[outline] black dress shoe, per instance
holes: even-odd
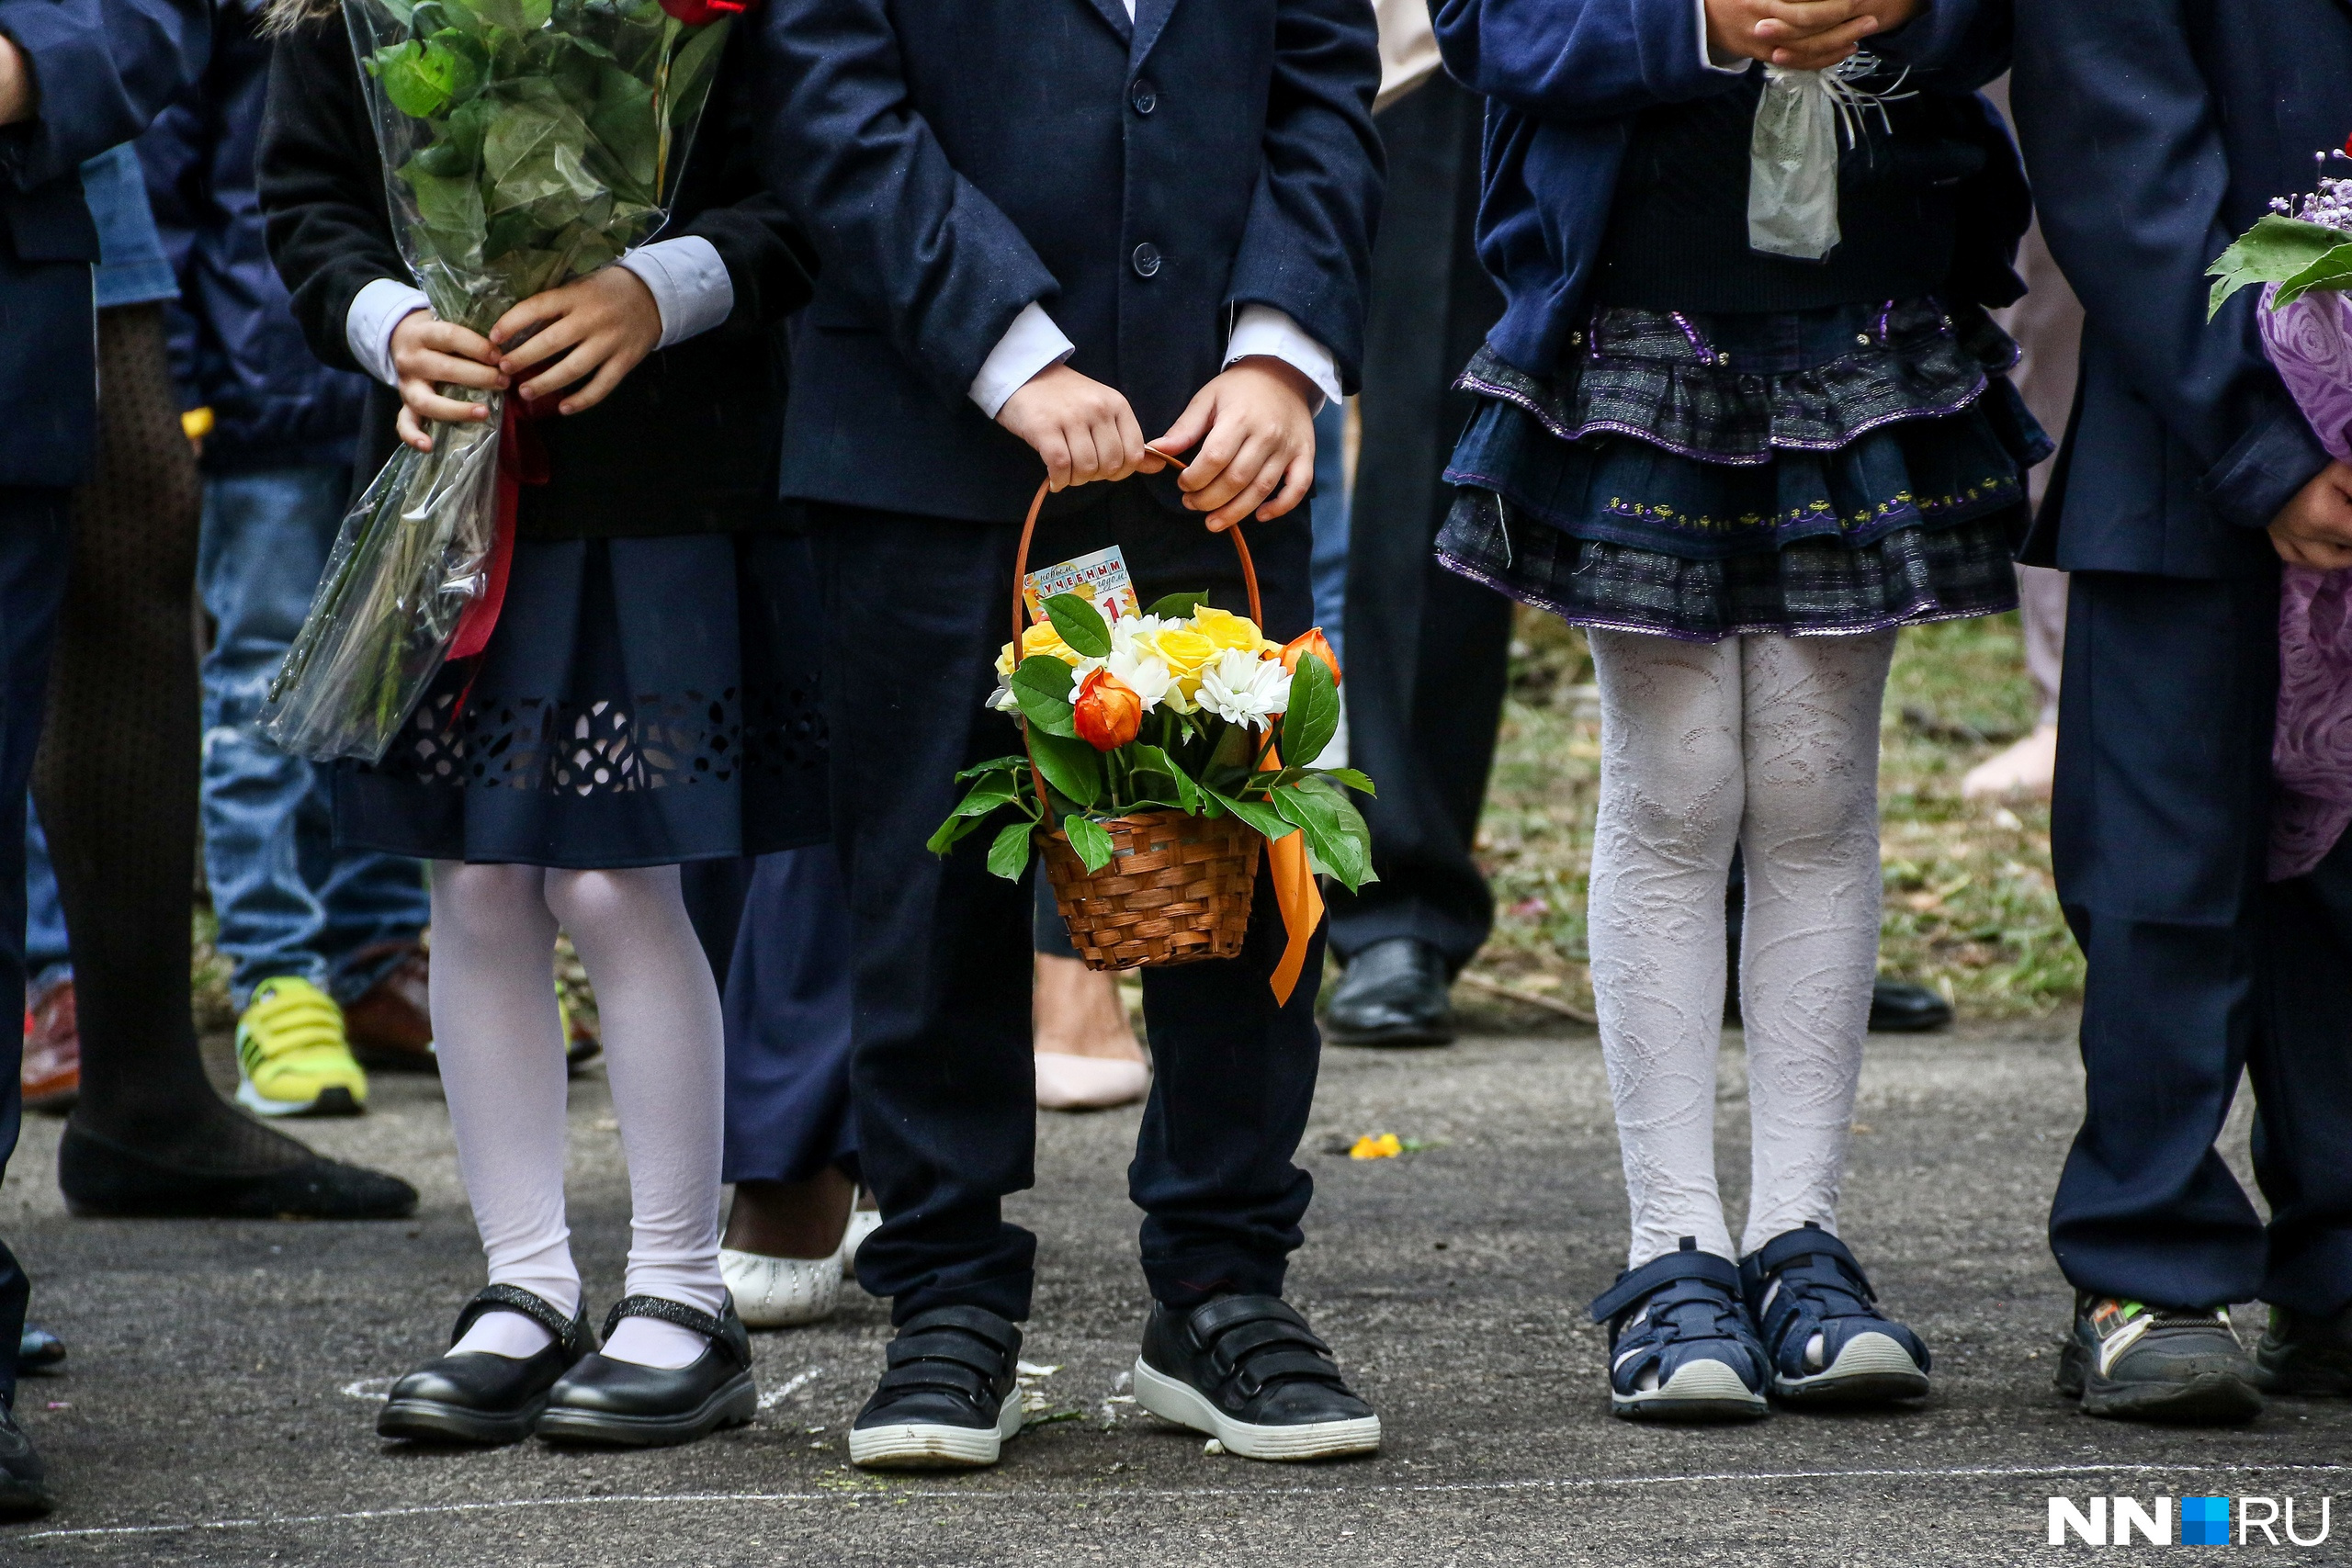
[[[853,1425],[849,1441],[852,1463],[875,1468],[970,1468],[995,1464],[1003,1441],[1022,1430],[1023,1413],[1017,1388],[1017,1358],[1023,1333],[1013,1323],[978,1306],[946,1305],[918,1314],[900,1325],[887,1351],[888,1369]]]
[[[515,1442],[529,1434],[545,1406],[550,1387],[595,1346],[584,1308],[569,1321],[556,1307],[535,1294],[513,1286],[492,1283],[462,1308],[450,1338],[453,1346],[489,1311],[510,1311],[533,1320],[554,1336],[553,1342],[527,1359],[486,1352],[447,1354],[396,1381],[377,1420],[379,1436],[424,1441],[497,1444]]]
[[[1953,1009],[1938,992],[1918,984],[1882,978],[1874,983],[1868,1028],[1871,1032],[1925,1032],[1942,1029],[1953,1021]]]
[[[1380,1418],[1347,1387],[1328,1347],[1296,1311],[1272,1295],[1227,1295],[1185,1313],[1155,1305],[1133,1373],[1136,1403],[1163,1418],[1216,1437],[1228,1452],[1261,1461],[1303,1461],[1373,1452],[1381,1445]]]
[[[68,1123],[59,1148],[59,1183],[71,1213],[81,1217],[369,1220],[406,1218],[416,1209],[417,1192],[405,1180],[313,1155],[301,1163],[253,1172],[227,1172],[176,1164]]]
[[[672,1323],[705,1336],[710,1341],[703,1355],[683,1368],[659,1369],[592,1353],[556,1383],[536,1429],[548,1442],[614,1447],[657,1447],[694,1442],[719,1427],[743,1426],[754,1417],[757,1402],[749,1337],[730,1300],[717,1317],[672,1300],[639,1294],[616,1303],[604,1327],[607,1341],[623,1317],[640,1316]]]
[[[66,1356],[66,1348],[55,1332],[28,1323],[22,1331],[17,1364],[18,1374],[47,1372],[62,1363]]]
[[[1400,937],[1378,942],[1360,951],[1349,961],[1327,1013],[1326,1037],[1335,1043],[1365,1046],[1418,1046],[1447,1044],[1454,1038],[1450,1017],[1450,976],[1445,960],[1434,946],[1417,938]]]
[[[2319,1316],[2272,1306],[2268,1325],[2254,1352],[2258,1383],[2267,1392],[2290,1396],[2312,1397],[2352,1397],[2352,1307],[2330,1316]]]
[[[10,1406],[0,1402],[0,1520],[35,1517],[50,1513],[54,1501],[47,1488],[43,1467],[28,1438],[15,1423]]]

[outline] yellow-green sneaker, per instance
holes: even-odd
[[[364,1111],[368,1091],[366,1076],[349,1051],[342,1011],[334,999],[311,983],[297,977],[278,977],[257,987],[238,1022],[236,1041],[240,1082],[236,1100],[263,1116],[355,1115]]]

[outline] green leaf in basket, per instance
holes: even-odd
[[[1247,800],[1213,791],[1203,791],[1228,811],[1270,840],[1277,840],[1287,837],[1297,829],[1267,803]]]
[[[2326,226],[2272,213],[2260,219],[2251,230],[2221,254],[2207,273],[2215,279],[2209,298],[2209,320],[2235,291],[2255,284],[2276,283],[2281,285],[2279,303],[2290,302],[2290,288],[2297,296],[2317,284],[2306,282],[2296,288],[2297,280],[2315,270],[2320,276],[2339,276],[2352,267],[2321,265],[2352,246],[2343,232]]]
[[[1001,830],[992,842],[987,857],[987,865],[989,872],[1007,880],[1017,881],[1028,864],[1034,825],[1025,820],[1009,825]]]
[[[1169,619],[1182,619],[1190,617],[1209,596],[1205,592],[1189,592],[1166,595],[1152,604],[1146,613],[1153,616]]]
[[[1071,847],[1090,873],[1100,871],[1114,859],[1114,843],[1107,832],[1099,823],[1084,817],[1073,816],[1063,819],[1062,827]]]
[[[1315,777],[1272,791],[1272,802],[1283,819],[1305,833],[1307,849],[1317,868],[1335,877],[1352,892],[1368,880],[1376,880],[1371,866],[1369,832],[1360,814],[1339,787]]]
[[[1281,732],[1283,761],[1291,766],[1306,766],[1320,755],[1336,733],[1340,708],[1331,671],[1319,657],[1300,656],[1295,667]]]
[[[1047,655],[1032,655],[1022,662],[1010,681],[1010,687],[1022,714],[1034,728],[1054,736],[1075,738],[1071,693],[1075,676],[1072,668],[1057,658]]]
[[[1091,603],[1074,593],[1059,593],[1046,600],[1043,606],[1064,642],[1082,658],[1103,658],[1111,651],[1108,627],[1100,612]]]
[[[1316,770],[1315,776],[1329,780],[1336,784],[1364,794],[1377,795],[1374,781],[1362,772],[1351,768]]]
[[[1199,815],[1201,799],[1198,786],[1160,747],[1136,742],[1129,749],[1130,770],[1148,788],[1150,780],[1164,777],[1169,780],[1179,808],[1190,815]]]
[[[1101,796],[1103,784],[1101,755],[1084,741],[1033,729],[1029,739],[1038,768],[1051,787],[1081,809],[1093,807]]]
[[[926,849],[935,855],[945,855],[957,842],[982,826],[978,818],[951,815],[926,841]]]

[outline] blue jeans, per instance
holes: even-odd
[[[242,1010],[258,985],[277,977],[302,977],[348,1003],[379,980],[427,924],[429,903],[418,862],[372,852],[337,852],[332,840],[328,772],[281,750],[260,734],[257,724],[271,680],[303,620],[343,515],[350,474],[343,467],[310,466],[208,477],[198,559],[198,592],[219,632],[202,668],[203,741],[201,805],[207,872],[219,926],[217,947],[232,961],[231,998]]]
[[[40,989],[60,980],[70,979],[72,971],[70,950],[60,895],[44,832],[28,795],[26,805],[27,934],[25,943],[25,969],[30,987]]]

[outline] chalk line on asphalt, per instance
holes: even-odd
[[[413,1506],[317,1514],[184,1521],[179,1523],[40,1530],[14,1536],[0,1531],[0,1540],[67,1540],[356,1523],[522,1509],[653,1505],[671,1506],[883,1501],[887,1499],[1036,1505],[1084,1500],[1180,1501],[1294,1497],[1356,1497],[1469,1495],[1537,1491],[1591,1491],[1677,1485],[1892,1480],[1919,1481],[2027,1479],[2119,1474],[2221,1475],[2286,1473],[2327,1475],[2352,1472],[2352,1465],[2314,1463],[2171,1464],[2136,1462],[2033,1466],[1934,1467],[1770,1472],[1722,1472],[1609,1477],[1577,1477],[1419,1483],[1382,1483],[1366,1485],[1102,1489],[1080,1495],[1064,1491],[928,1488],[857,1491],[591,1495]]]

